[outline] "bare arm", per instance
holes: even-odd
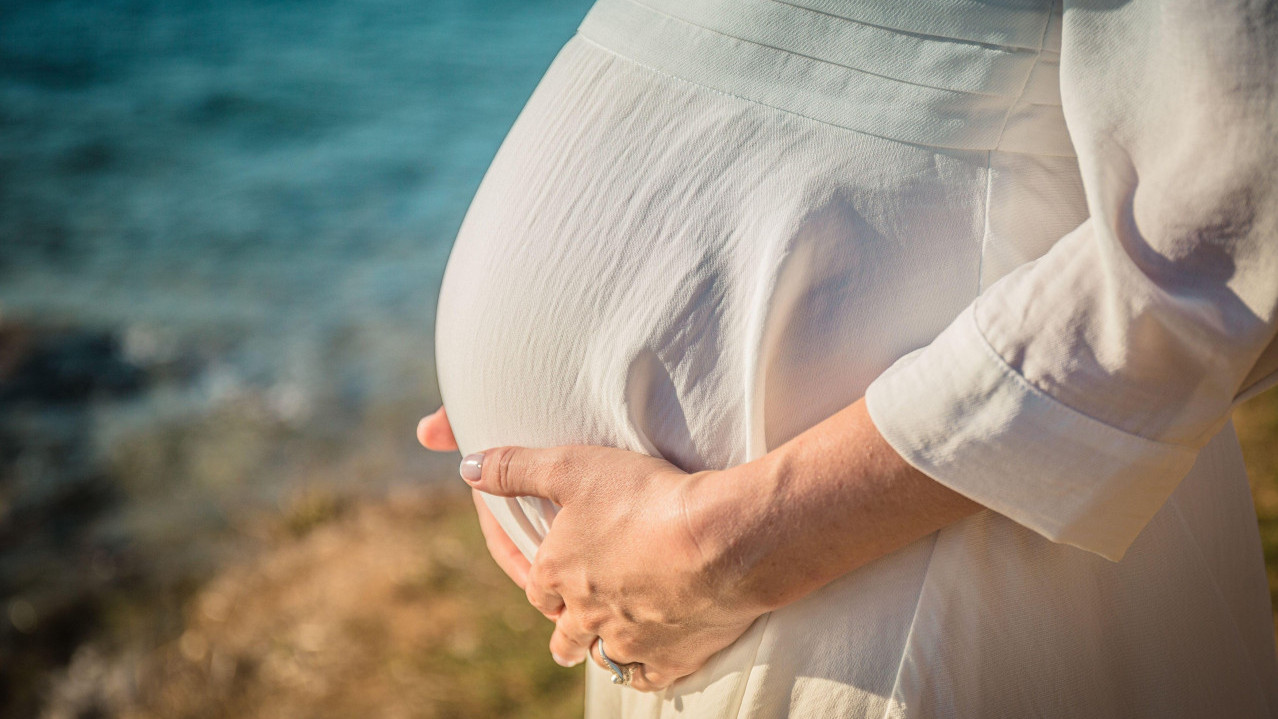
[[[694,536],[724,580],[738,587],[742,601],[764,610],[775,609],[800,598],[840,576],[885,555],[981,509],[978,504],[945,487],[906,463],[878,433],[861,399],[755,461],[718,474],[693,478],[689,489],[690,517]]]

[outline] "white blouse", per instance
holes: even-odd
[[[1148,2],[1068,4],[1065,11],[1060,86],[1064,114],[1079,160],[1089,217],[1043,255],[990,285],[935,341],[888,370],[868,390],[867,399],[875,424],[912,464],[952,488],[1046,536],[1118,560],[1191,468],[1199,451],[1227,422],[1233,405],[1278,381],[1278,14],[1239,2]]]
[[[908,462],[987,508],[762,618],[703,669],[659,695],[610,685],[605,671],[588,662],[588,717],[1278,717],[1278,660],[1255,515],[1229,413],[1234,403],[1278,379],[1278,200],[1275,193],[1278,16],[1240,1],[1123,0],[1053,4],[1043,0],[599,0],[553,64],[503,144],[475,198],[450,257],[439,302],[435,341],[441,391],[463,453],[501,445],[603,444],[662,456],[690,472],[755,459],[863,395],[876,425]],[[502,526],[530,558],[556,510],[545,500],[488,498]]]

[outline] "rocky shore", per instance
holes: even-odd
[[[276,384],[229,380],[217,343],[175,342],[139,330],[7,321],[0,330],[0,716],[146,716],[162,688],[180,685],[171,660],[192,656],[192,605],[209,582],[236,585],[222,573],[256,559],[292,551],[317,528],[375,515],[401,530],[378,536],[391,543],[367,551],[411,554],[420,547],[394,541],[422,540],[448,511],[467,521],[466,507],[444,489],[455,470],[455,458],[429,455],[414,444],[411,431],[423,408],[413,401],[349,406]],[[169,705],[154,716],[232,716],[208,713],[225,702],[210,687],[189,710]],[[233,658],[241,683],[258,661],[253,647],[215,655]],[[226,676],[226,663],[210,652],[207,679]],[[265,628],[278,618],[269,606],[251,614]],[[168,650],[185,635],[186,654]],[[211,647],[221,634],[204,629]],[[376,615],[380,603],[368,599],[364,604]],[[433,596],[419,608],[430,614]]]
[[[456,457],[429,455],[413,444],[410,431],[421,407],[380,404],[355,410],[318,403],[305,408],[277,387],[243,382],[226,391],[216,353],[183,349],[199,345],[100,327],[36,326],[10,321],[0,327],[0,717],[218,719],[236,717],[570,717],[581,715],[581,672],[554,666],[545,651],[551,628],[487,557],[467,493],[453,478]],[[1235,418],[1248,462],[1273,591],[1278,598],[1278,391],[1241,407]]]

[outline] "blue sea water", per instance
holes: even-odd
[[[436,406],[433,335],[436,298],[451,243],[484,170],[539,78],[586,12],[588,0],[0,0],[0,716],[36,716],[38,705],[76,681],[52,679],[79,644],[97,642],[146,650],[180,622],[184,588],[199,586],[241,548],[330,519],[348,499],[418,490],[455,475],[456,457],[427,453],[412,440],[416,419]],[[67,716],[116,715],[92,704]],[[124,621],[126,607],[147,619],[143,626]]]
[[[180,352],[200,352],[210,386],[284,387],[298,402],[327,393],[369,403],[384,395],[432,402],[434,301],[451,241],[486,166],[538,79],[589,7],[585,0],[8,0],[0,5],[0,321],[117,327],[131,359],[142,362]]]

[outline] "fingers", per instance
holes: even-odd
[[[526,589],[530,563],[501,527],[478,491],[473,489],[472,493],[482,532],[485,538],[488,550],[500,568],[522,589]]]
[[[416,433],[419,443],[427,449],[444,452],[451,451],[456,451],[458,447],[444,407],[441,406],[436,412],[423,418],[418,424]]]
[[[530,604],[548,618],[557,622],[564,608],[564,603],[561,595],[547,586],[539,572],[540,564],[529,568],[526,584],[524,588],[528,600]]]
[[[584,629],[576,619],[575,613],[567,612],[562,612],[556,622],[556,628],[549,642],[549,647],[554,661],[562,666],[568,667],[575,666],[585,660],[588,654],[590,646],[596,638],[594,634]]]
[[[636,690],[644,692],[654,692],[663,690],[675,682],[678,677],[673,677],[646,664],[635,662],[629,657],[618,651],[610,648],[614,645],[609,645],[606,651],[609,659],[620,666],[631,665],[631,680],[628,686]],[[611,674],[612,670],[603,658],[600,648],[600,640],[596,640],[590,647],[589,653],[593,661]]]
[[[581,456],[592,448],[568,446],[543,449],[515,447],[500,447],[466,456],[461,463],[460,474],[471,486],[486,493],[507,497],[528,496],[542,497],[563,506],[579,475],[578,467],[582,464]]]

